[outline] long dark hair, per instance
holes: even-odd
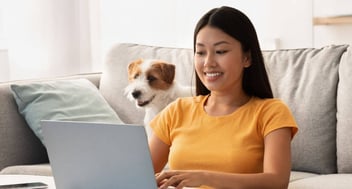
[[[198,22],[195,29],[194,34],[194,53],[196,48],[196,38],[198,33],[203,27],[208,26],[214,27],[219,29],[231,36],[240,42],[242,47],[242,51],[251,55],[251,66],[244,69],[243,80],[242,85],[243,89],[247,95],[254,96],[261,98],[273,98],[273,94],[271,89],[270,84],[265,67],[262,52],[258,41],[257,34],[253,25],[249,18],[245,14],[238,10],[234,8],[224,6],[219,8],[215,8],[206,13]],[[206,95],[211,93],[204,85],[199,78],[196,73],[196,95]]]

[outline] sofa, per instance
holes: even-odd
[[[299,126],[299,131],[292,142],[292,168],[289,189],[343,189],[352,188],[352,47],[348,45],[332,45],[319,48],[306,48],[263,51],[266,67],[275,97],[284,100],[292,111]],[[35,114],[29,110],[23,111],[23,105],[19,103],[14,92],[13,85],[24,86],[36,83],[42,84],[63,81],[74,81],[81,79],[90,81],[96,89],[96,93],[105,100],[98,103],[106,103],[116,116],[116,120],[121,122],[143,124],[144,111],[135,107],[134,103],[127,100],[124,90],[127,84],[127,63],[139,58],[153,58],[166,60],[176,65],[176,80],[183,85],[194,85],[194,77],[192,61],[193,53],[192,49],[151,46],[138,44],[122,43],[114,45],[106,55],[102,72],[96,73],[79,74],[70,76],[6,82],[0,83],[0,174],[14,174],[51,175],[51,170],[44,143],[41,139],[36,130],[32,127],[27,114]],[[48,112],[52,110],[46,107],[41,107]],[[74,90],[69,93],[76,94]],[[65,101],[64,97],[60,102]]]

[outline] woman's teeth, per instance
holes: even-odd
[[[206,73],[205,72],[206,76],[211,77],[215,77],[221,75],[221,73],[219,72],[215,73]]]

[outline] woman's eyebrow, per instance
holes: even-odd
[[[196,46],[206,46],[204,44],[200,43],[196,43]]]
[[[231,44],[229,42],[225,41],[221,41],[214,43],[214,46],[217,46],[223,44]]]
[[[213,46],[217,46],[223,44],[231,44],[229,42],[225,41],[221,41],[214,43]],[[196,43],[196,46],[203,46],[201,47],[206,46],[202,43]]]

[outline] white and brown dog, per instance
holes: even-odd
[[[131,101],[135,101],[138,108],[144,108],[145,110],[144,124],[147,126],[148,137],[150,133],[150,130],[148,125],[152,118],[170,103],[179,97],[190,96],[192,95],[192,91],[191,87],[186,87],[179,84],[174,80],[175,76],[175,65],[166,62],[161,60],[147,59],[141,59],[131,62],[128,66],[128,77],[129,83],[125,90],[126,95]]]

